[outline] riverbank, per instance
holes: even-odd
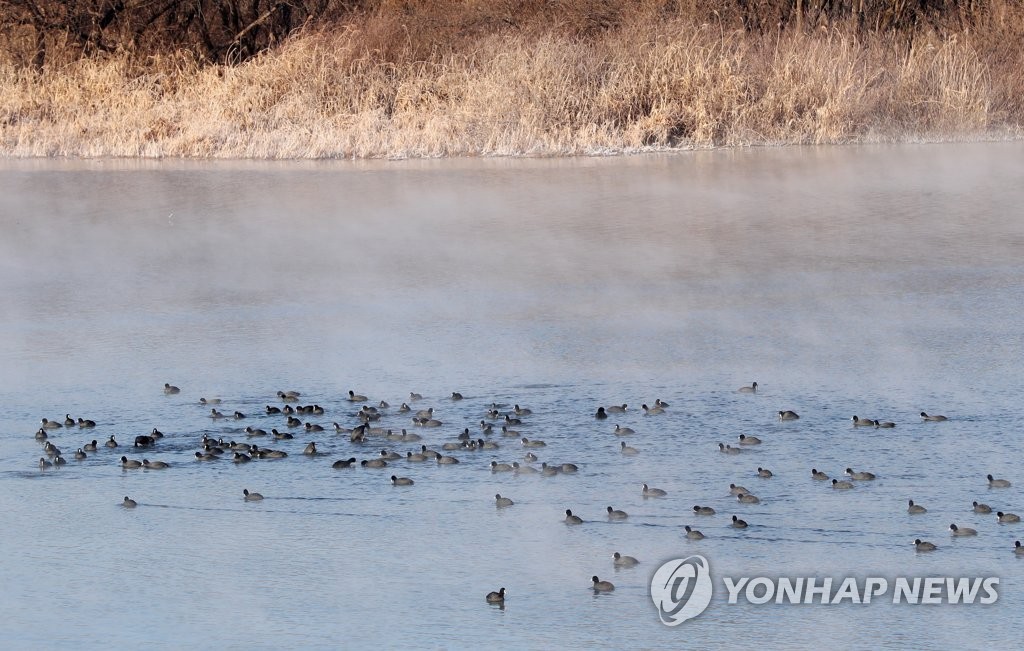
[[[1005,13],[987,22],[987,31],[919,28],[907,33],[875,33],[836,28],[763,33],[695,20],[684,14],[637,15],[613,27],[582,35],[555,26],[525,30],[499,26],[459,34],[459,40],[427,39],[388,14],[363,15],[328,28],[306,29],[247,62],[232,65],[205,63],[186,53],[138,58],[122,52],[85,57],[35,68],[10,61],[0,62],[0,155],[11,157],[65,156],[93,157],[301,158],[584,155],[678,148],[1020,138],[1024,133],[1024,55],[1016,45],[1024,34],[1024,11]]]

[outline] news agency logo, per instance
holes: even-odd
[[[882,577],[846,578],[837,581],[830,577],[723,577],[721,584],[727,592],[726,605],[734,605],[742,601],[750,605],[779,604],[810,604],[829,605],[885,603],[898,604],[994,604],[998,599],[999,578],[995,577],[898,577],[891,581]],[[652,600],[657,608],[662,624],[676,626],[703,613],[711,603],[714,587],[708,560],[699,554],[681,559],[672,559],[661,565],[653,575],[650,586]]]
[[[713,588],[709,565],[706,557],[695,555],[682,559],[673,559],[660,566],[653,576],[651,583],[651,597],[658,609],[661,622],[668,626],[676,626],[701,614],[709,606],[713,592]]]

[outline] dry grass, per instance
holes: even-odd
[[[625,15],[619,3],[585,0],[529,24],[516,23],[516,2],[447,3],[448,13],[417,11],[415,3],[394,2],[329,29],[308,30],[243,65],[202,64],[181,53],[139,61],[125,54],[71,60],[39,71],[0,60],[0,154],[10,156],[84,156],[262,158],[417,157],[465,155],[558,155],[595,154],[665,148],[1020,137],[1024,120],[1024,49],[1024,11],[1008,2],[968,30],[924,28],[896,37],[838,28],[759,34],[727,27],[728,21],[700,22],[683,6],[668,14],[660,4],[642,3]]]

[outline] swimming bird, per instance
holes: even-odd
[[[260,501],[265,498],[259,493],[255,492],[251,492],[247,489],[243,489],[244,501]]]
[[[859,427],[874,426],[875,422],[874,420],[861,418],[855,415],[851,418],[854,427]]]
[[[133,445],[135,447],[151,447],[155,445],[156,441],[152,436],[146,435],[140,435],[135,437]]]
[[[760,503],[759,497],[749,493],[744,493],[736,496],[739,503],[744,503],[753,504]]]
[[[759,467],[758,466],[757,471],[758,476],[762,478],[773,478],[773,472],[767,468]]]
[[[210,405],[221,404],[222,400],[219,398],[212,398],[208,399],[204,397],[201,397],[199,403],[205,405]]]
[[[44,457],[40,457],[38,464],[39,468],[42,470],[47,468],[51,468],[53,466],[52,462],[51,462]]]
[[[999,511],[1001,512],[997,512],[997,521],[1000,523],[1015,523],[1020,522],[1020,516],[1013,513],[1005,512]]]
[[[545,462],[542,463],[541,472],[542,476],[549,477],[554,476],[560,473],[560,466],[549,465]]]
[[[738,435],[739,444],[742,445],[752,446],[755,445],[759,445],[763,442],[758,437],[754,436],[749,436],[742,434]]]
[[[615,587],[611,582],[607,581],[602,581],[595,574],[592,578],[593,591],[598,592],[609,592],[614,591]]]
[[[619,552],[614,552],[613,557],[613,562],[616,567],[635,567],[639,562],[635,557],[620,554]]]
[[[817,470],[817,469],[812,468],[811,475],[812,479],[819,480],[828,480],[829,476],[825,473]]]
[[[838,490],[846,490],[854,488],[854,484],[848,481],[841,481],[833,478],[832,483],[832,488]]]
[[[693,540],[700,540],[705,538],[704,534],[698,530],[692,529],[691,525],[685,525],[684,528],[686,532],[686,538]]]
[[[75,425],[75,420],[70,417],[70,414],[66,414],[66,417],[64,422],[64,426],[67,427],[71,427]]]
[[[350,390],[348,392],[348,400],[354,402],[363,402],[367,401],[367,397],[365,395],[357,394],[354,391]]]
[[[635,432],[632,428],[626,427],[622,427],[616,423],[614,434],[621,436],[630,435],[635,434]]]
[[[79,448],[74,454],[75,459],[78,460],[82,460],[87,458],[87,456],[85,452],[82,448]]]
[[[510,472],[514,469],[510,464],[504,463],[499,463],[493,460],[490,464],[490,468],[492,472]]]
[[[735,528],[744,529],[748,527],[748,523],[745,521],[739,518],[734,514],[732,517],[732,522],[731,526]]]
[[[86,451],[97,451],[97,440],[92,440],[91,442],[84,445],[83,448]]]
[[[1019,541],[1015,541],[1015,546],[1014,550],[1015,554],[1020,555],[1024,555],[1024,545],[1023,547],[1021,541],[1017,540]]]
[[[693,508],[694,513],[698,515],[715,515],[716,512],[714,508],[709,506],[705,506],[695,505]]]
[[[1005,479],[997,479],[993,477],[990,473],[987,477],[989,484],[990,488],[1007,488],[1011,486],[1011,482]]]
[[[485,598],[487,603],[504,603],[506,589],[503,587],[498,591],[493,591],[487,594]]]
[[[870,481],[876,479],[876,475],[870,472],[862,471],[853,472],[852,468],[847,468],[844,473],[848,475],[854,480],[865,481]]]
[[[909,505],[907,511],[911,514],[919,514],[927,512],[927,509],[924,507],[915,503],[911,498],[908,502]]]
[[[734,496],[749,493],[749,490],[742,486],[734,484],[735,483],[730,483],[730,494]]]
[[[784,411],[778,411],[779,420],[784,421],[796,420],[801,417],[795,412],[791,410],[786,410]]]
[[[79,418],[78,417],[77,422],[79,428],[92,428],[96,427],[96,423],[94,420]]]
[[[566,514],[565,523],[573,525],[578,524],[582,524],[583,520],[578,516],[573,514],[571,510],[567,509],[565,512]]]
[[[383,459],[377,458],[375,459],[365,459],[361,462],[361,466],[367,468],[380,468],[387,467],[387,462]]]
[[[665,490],[658,488],[652,488],[648,486],[645,482],[642,486],[642,493],[643,497],[663,497],[667,496],[667,492]]]
[[[546,443],[544,441],[536,440],[530,440],[524,436],[521,440],[523,447],[530,448],[537,448],[546,447]]]
[[[125,456],[121,456],[121,464],[123,468],[142,468],[142,462],[135,460],[130,460]]]
[[[63,466],[67,464],[67,461],[63,457],[58,454],[54,457],[53,464],[55,466]]]
[[[628,406],[625,402],[621,405],[613,405],[606,408],[606,413],[626,413]]]
[[[975,529],[967,527],[959,527],[955,524],[951,524],[949,528],[953,536],[960,537],[972,536],[977,535],[977,531]]]
[[[324,431],[324,429],[321,425],[308,422],[307,421],[304,425],[307,432],[317,432]]]
[[[43,428],[39,428],[35,433],[34,438],[38,441],[46,440],[48,438],[48,434],[46,432]]]
[[[303,454],[311,456],[315,455],[318,453],[315,442],[309,442],[303,450]]]
[[[143,459],[142,464],[143,467],[149,469],[165,469],[170,467],[168,463],[161,461],[150,461],[147,459]]]
[[[503,497],[499,494],[496,494],[495,497],[496,503],[496,507],[500,508],[507,507],[514,505],[514,501],[507,497]]]
[[[874,420],[873,423],[876,428],[893,428],[897,425],[893,422],[889,421],[884,421]]]
[[[200,461],[211,461],[216,460],[219,458],[217,455],[210,453],[205,453],[197,451],[195,454],[195,458]]]
[[[660,407],[649,407],[643,403],[642,408],[646,416],[647,415],[659,415],[664,413],[664,409]]]
[[[106,442],[105,441],[105,446],[109,448],[116,448],[118,445],[113,435],[112,434]]]
[[[663,409],[669,407],[669,403],[665,402],[660,399],[656,399],[655,402],[655,406]]]
[[[947,421],[949,419],[943,415],[930,415],[923,411],[919,413],[921,417],[924,421],[937,422]]]
[[[559,467],[560,473],[570,474],[578,472],[579,469],[577,465],[573,463],[562,463]]]
[[[528,465],[522,466],[517,462],[513,462],[512,464],[515,474],[535,474],[539,472],[536,468]]]
[[[410,392],[410,401],[422,400],[423,398],[424,397],[420,394],[415,392]]]
[[[636,448],[631,446],[627,446],[626,441],[620,441],[620,450],[622,454],[629,456],[637,455],[639,452]]]
[[[595,418],[600,419],[605,419],[608,417],[606,411],[604,407],[599,407],[595,415]]]
[[[451,456],[438,456],[436,460],[438,464],[447,465],[457,464],[460,463],[459,459],[455,457]]]
[[[916,539],[914,542],[916,551],[921,552],[925,552],[937,550],[937,546],[930,542],[924,541],[920,539]]]
[[[398,477],[395,475],[391,475],[391,481],[393,486],[410,486],[414,484],[414,482],[411,478],[405,477]]]
[[[246,454],[238,452],[234,452],[232,460],[235,463],[246,463],[251,461],[251,457]]]
[[[41,418],[41,429],[53,429],[62,428],[63,426],[62,424],[56,421],[51,421],[46,418]]]
[[[736,392],[745,393],[749,393],[751,394],[756,393],[757,387],[758,386],[757,382],[752,382],[751,386],[744,386],[739,388]]]
[[[608,518],[612,520],[622,520],[627,519],[628,515],[625,511],[613,509],[612,505],[607,507]]]
[[[463,395],[459,392],[452,392],[451,399],[454,401],[461,400],[463,399]]]
[[[720,452],[725,454],[732,455],[741,454],[741,448],[735,448],[730,445],[719,443],[718,444]]]
[[[332,468],[337,469],[351,468],[356,461],[356,457],[352,457],[348,459],[340,459],[336,461],[332,464]]]
[[[992,509],[989,505],[975,501],[972,503],[973,507],[973,511],[977,513],[986,514],[992,513]]]
[[[164,387],[164,393],[169,395],[176,394],[180,393],[180,388],[165,382]]]
[[[129,497],[125,496],[122,503],[123,507],[128,508],[134,508],[137,506],[137,502]]]

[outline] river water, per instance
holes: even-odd
[[[1022,635],[1024,559],[1012,551],[1024,528],[971,512],[975,499],[1002,511],[1024,512],[1020,392],[1024,346],[1024,145],[990,144],[748,150],[600,159],[353,162],[1,161],[0,185],[0,508],[5,515],[0,547],[0,638],[6,648],[490,648],[807,648],[1014,648]],[[705,555],[715,577],[999,577],[995,604],[728,604],[719,582],[710,609],[677,628],[661,625],[648,584],[662,561]],[[549,477],[490,472],[490,461],[526,463],[518,438],[482,432],[492,402],[503,416],[517,403],[534,411],[513,429],[546,443],[536,463],[576,463],[580,472]],[[332,461],[453,442],[464,427],[500,448],[453,452],[460,465],[395,461],[387,468],[332,469]],[[330,424],[358,424],[349,390],[391,403],[379,425],[421,435],[416,443],[373,438],[355,445]],[[194,457],[203,434],[287,451],[287,459],[197,462]],[[48,431],[69,464],[40,471],[39,419],[65,417],[95,419],[96,428]],[[327,429],[309,434],[264,409],[284,406],[276,391],[296,390],[326,413],[299,417]],[[842,479],[845,467],[875,472],[879,479],[839,492],[809,476],[812,467]],[[443,426],[421,428],[397,408],[415,390]],[[244,426],[292,431],[294,440],[247,439]],[[168,462],[167,470],[123,470],[120,456]],[[742,433],[764,440],[734,456],[718,451]],[[166,435],[151,449],[133,449],[132,439],[157,427]],[[853,428],[853,415],[897,422],[894,429]],[[728,491],[733,482],[760,496],[761,504],[740,504]],[[248,418],[215,420],[199,398],[220,398],[216,408]],[[628,411],[597,421],[595,407],[624,403]],[[615,550],[641,559],[635,569],[614,568]],[[591,575],[614,582],[613,594],[594,595]],[[507,588],[505,608],[485,604],[486,592]],[[643,499],[644,481],[669,492],[664,499]],[[79,461],[72,452],[94,438],[101,448]],[[949,523],[977,529],[976,537],[951,538]],[[1013,481],[1011,488],[989,489],[988,473]],[[915,553],[916,537],[939,545],[934,553]],[[580,527],[562,523],[567,507],[586,520]],[[658,399],[671,405],[660,416],[642,413]],[[608,521],[608,505],[630,513],[626,521]],[[920,411],[947,415],[948,422],[922,422]],[[923,515],[907,515],[910,498],[929,508]],[[715,516],[694,516],[693,504],[714,506]],[[734,513],[751,523],[745,531],[728,527]],[[391,474],[414,479],[413,487],[393,487]],[[264,494],[262,502],[243,502],[243,488]],[[511,497],[516,505],[497,510],[494,494]],[[776,413],[789,408],[802,418],[781,423]],[[164,395],[165,381],[182,387],[179,395]],[[707,537],[687,541],[687,523]],[[756,395],[735,391],[756,380]],[[616,423],[637,433],[616,437]],[[621,455],[622,440],[640,453]],[[301,454],[311,440],[321,454]]]

